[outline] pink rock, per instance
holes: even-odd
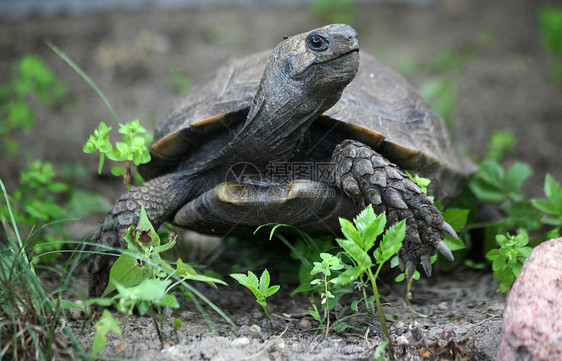
[[[522,267],[522,272],[515,282],[508,294],[504,315],[502,337],[497,356],[498,361],[529,360],[537,361],[542,360],[562,360],[562,237],[542,243],[534,249]]]

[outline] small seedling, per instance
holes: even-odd
[[[122,167],[116,166],[111,169],[112,174],[116,176],[124,176],[124,183],[128,186],[133,183],[133,178],[131,168],[131,162],[137,166],[149,162],[151,158],[147,148],[148,143],[146,137],[141,134],[147,133],[146,129],[140,125],[139,120],[137,119],[125,124],[119,124],[119,132],[122,136],[123,142],[117,142],[114,148],[109,139],[109,133],[112,128],[107,126],[104,122],[99,123],[98,128],[85,144],[83,150],[86,153],[91,153],[99,150],[100,155],[98,169],[98,173],[101,173],[104,163],[106,157],[114,161],[120,162],[124,162]]]
[[[496,240],[500,247],[499,249],[494,249],[488,252],[486,256],[492,263],[492,267],[494,279],[501,279],[501,283],[499,287],[500,292],[506,292],[515,280],[520,274],[522,265],[532,251],[532,247],[526,247],[529,241],[528,236],[526,232],[521,232],[516,236],[508,235],[497,235]]]
[[[122,332],[119,326],[121,322],[113,317],[110,311],[106,309],[103,312],[102,316],[95,324],[96,333],[93,340],[92,349],[92,353],[95,357],[101,350],[106,345],[108,341],[106,336],[109,331],[113,331],[120,336]]]
[[[179,341],[178,331],[181,327],[182,325],[182,323],[180,319],[175,319],[173,323],[173,331],[176,338],[176,343],[178,343],[179,345],[180,339]]]
[[[311,285],[316,285],[324,288],[321,294],[321,304],[323,304],[325,308],[326,320],[325,337],[327,337],[330,326],[330,304],[329,300],[336,297],[331,292],[331,287],[336,283],[328,278],[332,275],[332,271],[337,271],[343,269],[344,265],[340,263],[340,260],[336,257],[328,253],[320,253],[320,256],[323,262],[314,262],[314,266],[310,274],[315,275],[322,272],[322,279],[315,279],[311,281]]]
[[[266,317],[268,321],[271,333],[274,331],[272,322],[266,308],[267,304],[266,299],[277,292],[281,286],[276,285],[274,286],[270,286],[270,276],[268,271],[266,268],[262,273],[259,279],[252,271],[248,271],[248,275],[237,273],[229,275],[252,292],[256,298],[256,302],[262,306]]]
[[[376,348],[373,355],[373,360],[376,361],[385,361],[387,360],[385,356],[386,354],[386,349],[389,348],[390,344],[388,341],[382,341]]]

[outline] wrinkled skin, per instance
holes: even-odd
[[[420,260],[428,276],[431,271],[430,257],[438,251],[451,260],[452,255],[443,242],[443,231],[457,237],[429,198],[398,167],[366,145],[353,139],[312,140],[309,130],[316,119],[338,101],[345,87],[354,79],[360,64],[356,32],[347,25],[330,25],[285,39],[273,50],[245,122],[230,130],[231,136],[207,142],[209,149],[202,152],[186,154],[181,161],[175,162],[168,172],[153,179],[123,195],[117,202],[93,237],[94,242],[115,247],[122,246],[126,229],[137,222],[141,205],[145,207],[155,228],[167,221],[202,232],[223,234],[240,229],[252,229],[267,222],[286,222],[317,233],[334,230],[338,216],[353,217],[367,204],[373,204],[376,213],[385,212],[390,225],[406,218],[407,224],[406,238],[399,254],[402,263],[407,265],[410,277]],[[90,258],[90,296],[99,296],[105,289],[114,258],[106,255],[95,255]],[[317,172],[306,175],[290,174],[288,180],[281,181],[271,173],[271,164],[302,162],[321,163],[329,167],[328,177]],[[266,177],[242,177],[232,182],[228,175],[236,164],[248,164]]]

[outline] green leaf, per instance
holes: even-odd
[[[136,258],[131,256],[124,252],[119,257],[115,262],[110,271],[108,286],[101,296],[104,297],[116,289],[116,283],[120,284],[126,287],[134,286],[139,284],[150,277],[150,272],[146,269],[140,267]]]
[[[243,286],[247,288],[253,293],[256,298],[256,299],[260,299],[261,295],[259,291],[259,283],[256,275],[250,271],[248,271],[248,275],[240,274],[230,274],[230,276],[236,280]]]
[[[335,239],[338,243],[346,252],[357,264],[365,269],[372,266],[372,261],[369,255],[362,249],[361,249],[359,245],[353,241],[346,239]]]
[[[544,188],[544,192],[547,197],[548,201],[540,200],[532,200],[533,204],[542,211],[550,214],[555,215],[562,216],[562,186],[548,173],[545,178]]]
[[[182,325],[182,321],[181,320],[176,318],[173,322],[173,327],[176,332],[179,328],[181,328]]]
[[[522,185],[528,178],[532,173],[532,169],[528,165],[521,162],[515,162],[511,168],[507,172],[505,176],[505,184],[507,188],[511,191],[509,194],[510,198],[516,201],[520,201],[524,199],[524,194],[520,190]]]
[[[402,246],[402,242],[405,236],[405,219],[388,228],[384,235],[382,240],[380,246],[375,250],[374,255],[377,264],[381,264],[387,261],[399,251]]]
[[[270,275],[266,268],[262,273],[260,277],[259,285],[259,289],[262,295],[266,295],[269,287],[270,281]]]
[[[158,305],[162,307],[166,307],[179,308],[179,304],[176,297],[172,294],[167,294],[159,300]]]
[[[147,132],[145,128],[140,125],[140,122],[138,118],[132,121],[125,124],[120,124],[119,131],[119,133],[127,135],[132,135],[138,133],[145,133]]]
[[[450,208],[441,213],[442,214],[446,222],[457,232],[461,230],[466,224],[469,211],[468,209]]]
[[[364,268],[360,266],[353,266],[355,267],[348,268],[337,277],[334,280],[336,284],[344,286],[350,283],[358,280],[358,279],[364,271]]]
[[[444,241],[446,245],[451,251],[455,251],[465,249],[466,247],[465,243],[463,242],[462,238],[456,239],[449,235],[450,234],[445,234]]]
[[[549,201],[541,199],[532,199],[531,201],[532,205],[541,211],[545,213],[552,214],[556,214],[559,210]]]
[[[119,293],[119,297],[122,299],[140,300],[152,302],[159,301],[166,295],[167,288],[172,282],[172,280],[148,279],[144,279],[140,284],[130,287],[126,287],[117,283],[116,286]]]
[[[181,277],[185,277],[190,276],[197,275],[196,271],[190,266],[189,265],[184,263],[181,259],[178,259],[177,262],[176,267],[177,271],[177,275]]]
[[[373,209],[371,204],[370,204],[362,210],[356,217],[353,222],[357,225],[357,229],[362,235],[368,229],[371,223],[375,220],[376,216],[374,213]]]
[[[482,162],[478,171],[468,184],[473,193],[480,199],[491,204],[499,204],[506,198],[506,194],[502,186],[504,177],[504,173],[503,169],[499,163],[487,159],[486,161]]]
[[[362,232],[362,242],[361,246],[365,252],[368,252],[374,245],[378,237],[383,233],[386,223],[386,216],[384,212],[377,216],[373,213],[369,215],[369,218],[364,220],[366,224],[364,225],[364,229]],[[372,213],[372,207],[370,203],[366,209],[371,209]]]
[[[148,217],[145,209],[144,206],[141,206],[141,211],[138,225],[138,229],[139,228],[147,230],[150,230],[151,234],[152,244],[150,244],[154,247],[156,247],[160,245],[160,238],[153,226]]]
[[[268,297],[269,297],[277,292],[280,288],[280,286],[279,285],[275,285],[270,287],[269,287],[265,296]]]
[[[86,307],[83,305],[79,305],[76,303],[70,300],[66,299],[61,299],[60,305],[61,309],[76,309],[81,311],[86,312]]]
[[[340,218],[339,219],[340,223],[342,232],[346,238],[347,239],[351,241],[360,247],[362,246],[362,238],[359,232],[351,222],[346,219]]]
[[[110,312],[106,308],[103,312],[102,316],[99,321],[95,323],[96,333],[93,341],[92,350],[92,354],[96,356],[107,343],[107,339],[106,336],[109,331],[112,331],[121,336],[121,330],[119,326],[121,322],[115,319]]]
[[[111,168],[111,173],[115,176],[123,176],[125,174],[125,170],[120,166],[115,166]]]

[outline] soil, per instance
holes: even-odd
[[[106,171],[98,177],[96,156],[82,153],[82,146],[101,120],[112,124],[111,115],[91,88],[42,42],[47,38],[61,48],[95,80],[125,122],[139,117],[148,130],[152,127],[151,113],[156,120],[163,119],[181,95],[170,82],[170,71],[183,69],[194,83],[201,81],[227,59],[273,47],[283,36],[305,31],[326,23],[302,5],[289,7],[256,6],[250,7],[222,6],[166,10],[148,7],[136,12],[118,10],[78,16],[33,17],[21,20],[0,19],[0,84],[5,84],[14,70],[14,62],[25,54],[38,53],[68,86],[68,98],[58,109],[49,110],[32,101],[36,122],[33,132],[12,135],[25,146],[17,157],[0,154],[0,177],[11,190],[17,185],[17,175],[30,156],[53,162],[57,170],[85,168],[85,178],[76,178],[75,187],[101,194],[111,203],[124,191],[123,185]],[[361,51],[370,53],[397,67],[407,58],[429,65],[442,48],[465,52],[484,31],[492,31],[494,35],[489,45],[478,52],[462,72],[448,72],[457,85],[456,119],[453,130],[454,138],[478,160],[486,153],[488,137],[493,130],[511,129],[517,140],[517,147],[506,155],[506,166],[517,160],[528,162],[535,170],[524,190],[532,196],[540,197],[545,174],[550,173],[558,180],[562,180],[562,90],[551,82],[547,71],[553,59],[541,42],[536,13],[546,1],[473,0],[467,1],[441,0],[425,7],[393,3],[362,3],[356,11],[353,24],[360,37]],[[333,332],[325,339],[317,330],[317,323],[305,313],[311,306],[306,298],[290,295],[286,290],[272,297],[269,306],[275,328],[273,334],[269,331],[260,307],[243,290],[222,287],[203,291],[232,318],[237,327],[230,326],[209,310],[217,331],[212,331],[199,313],[186,304],[166,315],[169,319],[180,318],[183,323],[177,344],[168,323],[164,333],[168,343],[162,350],[150,318],[133,316],[123,325],[123,336],[112,335],[103,355],[140,359],[197,360],[285,359],[291,360],[371,359],[375,348],[383,338],[377,318],[361,314],[351,324],[357,327],[340,334]],[[398,318],[390,327],[392,336],[407,343],[395,347],[403,359],[449,359],[492,360],[499,344],[504,295],[496,293],[497,285],[489,273],[458,269],[451,273],[415,282],[412,291],[412,309],[429,317],[414,317],[403,302],[403,285],[383,286],[381,292],[387,297],[385,310]],[[73,325],[82,345],[89,351],[95,329],[76,320]],[[76,239],[80,239],[99,223],[99,217],[76,223]],[[407,76],[418,87],[433,76],[417,74]],[[341,317],[349,315],[349,302],[342,302]]]

